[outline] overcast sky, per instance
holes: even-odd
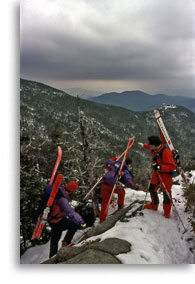
[[[42,82],[60,88],[70,88],[77,87],[104,92],[132,90],[141,90],[151,94],[164,93],[171,95],[180,95],[195,96],[195,84],[193,78],[195,74],[195,67],[194,63],[195,57],[195,0],[38,0],[20,0],[20,13],[21,55],[21,77]]]

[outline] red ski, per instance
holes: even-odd
[[[43,229],[44,225],[41,222],[41,220],[42,216],[39,216],[36,223],[31,240],[35,239],[35,238],[39,238]],[[60,147],[58,145],[58,154],[56,162],[51,176],[49,184],[52,184],[56,173],[60,162],[62,157],[62,151]],[[40,235],[37,237],[37,233],[35,233],[39,230],[40,231]],[[42,229],[39,228],[42,226]]]
[[[96,183],[89,191],[85,196],[83,199],[84,200],[86,200],[92,192],[102,180],[103,178],[103,176],[101,176],[97,181]],[[117,159],[116,161],[118,161],[122,158],[125,153],[125,150]]]
[[[116,186],[118,181],[120,177],[120,173],[122,172],[127,156],[129,150],[133,145],[135,137],[132,137],[129,141],[124,155],[123,160],[121,164],[120,171],[119,169],[119,174],[115,184],[113,187],[108,203],[106,208],[105,212],[106,216],[109,208],[109,206],[113,197]]]
[[[57,170],[62,157],[62,151],[60,147],[58,145],[58,156],[53,170],[50,180],[49,184],[52,184]]]
[[[38,219],[32,236],[31,239],[32,240],[40,238],[42,232],[45,224],[47,222],[47,218],[50,211],[50,209],[53,203],[58,190],[63,178],[64,177],[60,174],[57,175],[57,176],[51,192],[50,196],[48,200],[47,205],[42,215],[38,217]]]

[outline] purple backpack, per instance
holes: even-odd
[[[114,185],[116,182],[118,176],[121,163],[120,161],[118,162],[116,162],[109,160],[106,163],[107,167],[106,168],[106,172],[104,176],[103,175],[104,182],[105,184],[110,185]]]

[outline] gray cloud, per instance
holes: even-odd
[[[193,88],[193,68],[192,64],[194,43],[194,25],[192,16],[195,9],[192,0],[141,0],[137,1],[99,0],[89,1],[85,0],[60,0],[54,1],[42,0],[40,5],[36,5],[36,1],[21,1],[21,76],[31,78],[56,81],[81,80],[127,80],[142,87],[142,82],[152,82],[157,91],[160,80],[166,85],[166,89],[183,88],[187,86]]]

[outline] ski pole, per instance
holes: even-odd
[[[149,179],[149,182],[147,188],[146,194],[144,200],[143,205],[141,210],[145,209],[144,208],[144,207],[146,200],[147,195],[149,191],[150,182],[152,174],[152,172]]]
[[[188,231],[187,230],[184,225],[182,220],[179,214],[173,201],[173,200],[171,200],[171,197],[168,191],[167,190],[167,189],[158,171],[157,170],[157,174],[159,178],[161,184],[165,190],[165,192],[167,195],[170,201],[171,201],[172,201],[173,206],[175,210],[176,214],[182,225],[184,229],[184,233]]]
[[[108,203],[105,211],[105,215],[107,215],[110,203],[113,197],[116,186],[116,183],[115,183],[112,190]]]
[[[89,231],[93,228],[90,227],[88,228],[87,228],[83,231],[85,232],[81,232],[83,233],[79,236],[78,237],[74,242],[74,240],[68,245],[65,247],[71,247],[74,243],[76,245],[77,244],[84,239],[84,237],[88,231]]]
[[[144,209],[144,204],[145,206],[146,199],[148,192],[148,190],[145,195],[144,201],[143,204],[141,211]]]
[[[83,199],[84,200],[86,200],[91,193],[97,186],[101,181],[103,178],[103,176],[101,176],[96,183],[85,196]]]
[[[83,201],[87,199],[92,192],[102,180],[103,178],[103,176],[101,176],[97,181],[96,183],[89,191],[85,196],[83,199]],[[116,162],[120,160],[125,153],[125,151],[117,158]]]

